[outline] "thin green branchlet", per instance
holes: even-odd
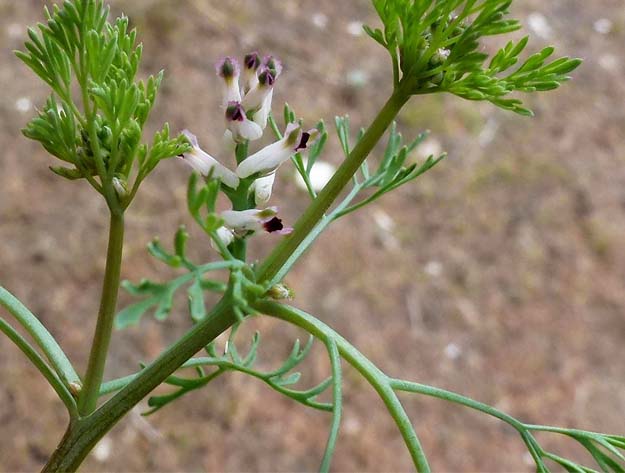
[[[543,448],[533,435],[537,432],[565,435],[584,447],[603,471],[625,472],[625,437],[577,430],[527,424],[494,408],[455,393],[388,376],[334,330],[311,315],[284,303],[295,295],[284,279],[292,267],[330,225],[416,179],[436,166],[445,156],[430,156],[416,164],[409,158],[427,135],[405,143],[394,120],[412,96],[446,92],[471,100],[483,100],[523,115],[532,114],[514,93],[552,90],[560,86],[581,61],[564,57],[547,62],[555,51],[550,47],[521,60],[529,39],[508,43],[491,57],[481,49],[481,38],[519,30],[519,22],[508,17],[511,0],[372,0],[382,24],[364,30],[390,53],[394,91],[369,127],[353,136],[347,116],[336,118],[336,131],[345,159],[323,190],[316,190],[311,176],[330,136],[322,121],[307,129],[290,106],[284,107],[282,124],[271,114],[274,90],[283,71],[279,59],[250,52],[240,61],[228,56],[216,65],[223,92],[222,110],[232,154],[230,163],[220,162],[201,148],[199,139],[187,130],[172,139],[167,125],[147,144],[142,143],[143,129],[155,101],[164,73],[137,81],[142,51],[126,17],[108,22],[109,11],[100,0],[69,0],[46,11],[47,23],[30,30],[25,52],[16,53],[53,91],[41,112],[27,126],[23,133],[66,164],[51,171],[70,180],[84,179],[105,198],[111,213],[110,236],[100,309],[87,372],[81,380],[55,339],[16,298],[0,287],[0,303],[33,338],[34,347],[2,318],[0,328],[45,376],[71,414],[67,432],[43,471],[76,471],[97,442],[128,412],[162,383],[172,391],[148,398],[149,415],[229,372],[248,374],[304,406],[332,413],[331,429],[319,471],[330,471],[342,417],[342,361],[354,367],[379,395],[394,420],[418,471],[430,471],[426,454],[399,398],[399,393],[423,394],[480,411],[512,426],[518,432],[540,472],[547,472],[554,463],[572,472],[595,471]],[[193,262],[188,255],[189,232],[182,226],[175,234],[171,251],[156,238],[147,248],[155,259],[183,273],[169,281],[122,282],[121,287],[139,299],[115,315],[123,244],[124,214],[145,179],[162,160],[179,155],[192,168],[187,195],[188,211],[212,245],[216,258],[208,263]],[[114,323],[120,329],[138,324],[148,312],[161,321],[172,315],[176,293],[186,290],[190,328],[187,334],[136,373],[107,382],[102,379]],[[238,347],[237,330],[252,317],[269,316],[299,327],[310,337],[303,347],[296,341],[287,360],[269,372],[255,366],[262,347],[260,333],[255,333],[245,353]],[[278,208],[269,204],[279,168],[291,162],[304,181],[311,203],[291,229],[278,215]],[[324,345],[331,362],[331,375],[310,388],[299,387],[300,370],[316,339]],[[249,260],[247,241],[268,233],[281,240],[260,264]],[[388,131],[387,146],[377,166],[367,160]],[[277,141],[264,147],[255,144],[271,129]],[[219,350],[214,339],[231,329],[225,349]],[[212,309],[207,306],[207,292],[221,298]],[[230,209],[220,210],[220,194],[230,202]]]

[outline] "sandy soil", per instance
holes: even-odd
[[[538,116],[530,120],[448,96],[414,99],[400,117],[400,127],[408,137],[431,128],[430,149],[447,149],[450,158],[424,178],[332,228],[287,279],[297,292],[296,304],[330,323],[390,374],[459,391],[494,405],[528,421],[623,433],[625,422],[625,364],[621,363],[625,333],[625,254],[620,243],[625,233],[625,81],[625,11],[622,0],[517,0],[514,11],[538,32],[531,47],[554,43],[561,53],[583,57],[586,61],[573,82],[557,92],[528,99]],[[287,65],[275,102],[287,101],[310,123],[321,117],[331,124],[334,114],[349,113],[356,126],[367,125],[389,89],[386,54],[366,38],[352,34],[357,22],[374,21],[367,0],[260,0],[115,0],[114,11],[130,14],[145,44],[145,73],[167,69],[164,89],[152,121],[154,127],[168,120],[174,129],[191,128],[210,150],[219,150],[222,129],[213,64],[220,56],[258,49],[280,55]],[[40,0],[0,0],[0,120],[0,283],[18,295],[46,323],[81,370],[85,367],[97,304],[106,240],[106,209],[86,185],[66,183],[46,170],[51,160],[18,132],[46,97],[46,90],[11,54],[23,41],[26,26],[42,18]],[[85,464],[84,471],[307,471],[317,469],[331,419],[282,398],[254,380],[233,374],[145,419],[138,410],[118,426]],[[474,413],[436,401],[409,396],[403,398],[436,471],[520,472],[533,470],[515,432]],[[8,341],[0,337],[0,472],[37,471],[63,433],[66,421],[61,406],[43,380]],[[346,373],[346,415],[333,469],[337,471],[411,471],[411,464],[396,429],[373,392],[349,369]],[[146,276],[158,279],[170,274],[150,259],[143,247],[155,234],[168,241],[179,223],[187,222],[184,199],[187,169],[178,162],[165,162],[147,182],[130,212],[123,276],[134,281]],[[107,376],[111,378],[136,370],[139,360],[150,360],[189,326],[182,309],[163,324],[146,318],[139,327],[115,335]],[[297,334],[272,320],[253,322],[265,335],[261,361],[268,366],[286,355]],[[274,201],[292,222],[304,208],[307,199],[284,168]],[[319,346],[309,361],[304,383],[324,378],[329,367]],[[545,436],[544,445],[579,459],[575,445]],[[215,257],[205,240],[193,241],[197,258]],[[334,138],[324,159],[337,165],[341,157]],[[264,239],[254,249],[261,258],[275,241]],[[603,17],[612,21],[609,33],[595,22]]]

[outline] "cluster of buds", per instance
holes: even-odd
[[[217,75],[223,80],[223,107],[226,125],[226,137],[237,145],[246,144],[261,139],[267,127],[272,105],[275,84],[282,72],[282,63],[271,55],[262,59],[258,53],[250,53],[244,58],[243,73],[237,60],[228,56],[217,64]],[[246,157],[234,171],[224,165],[200,148],[197,138],[187,130],[183,132],[191,145],[191,150],[181,157],[201,175],[220,179],[223,185],[234,191],[242,191],[241,184],[248,192],[253,193],[256,206],[265,206],[270,199],[277,169],[299,151],[306,149],[317,137],[318,129],[304,130],[300,122],[287,125],[283,138]],[[218,232],[218,236],[226,245],[255,231],[264,230],[271,233],[287,234],[292,230],[284,227],[274,206],[266,209],[230,210],[221,214],[224,225]]]

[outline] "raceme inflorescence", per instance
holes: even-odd
[[[100,439],[157,386],[169,386],[167,393],[148,397],[151,414],[231,371],[247,374],[300,404],[332,415],[331,428],[320,470],[329,472],[341,425],[343,398],[342,365],[351,365],[378,394],[392,417],[418,471],[429,472],[428,458],[397,394],[403,392],[429,396],[473,409],[506,423],[518,432],[539,472],[548,472],[556,464],[571,472],[595,471],[546,449],[536,440],[536,431],[564,435],[580,443],[603,471],[625,472],[625,437],[525,423],[495,408],[453,392],[388,376],[325,322],[291,305],[294,294],[283,278],[328,226],[422,176],[443,160],[445,155],[415,160],[412,153],[426,137],[425,132],[405,143],[394,121],[404,105],[414,96],[447,93],[473,101],[484,101],[522,115],[532,115],[518,95],[557,89],[582,62],[566,57],[552,59],[553,47],[527,55],[528,37],[508,42],[492,55],[483,48],[483,39],[519,30],[521,24],[508,16],[512,0],[371,0],[381,24],[364,29],[390,55],[392,93],[368,128],[353,133],[348,116],[338,116],[334,124],[344,160],[321,191],[310,178],[330,136],[323,122],[306,126],[290,106],[284,105],[280,118],[273,114],[274,91],[285,71],[278,57],[252,52],[239,59],[229,56],[217,61],[215,81],[222,89],[220,106],[209,118],[220,126],[230,157],[207,152],[193,131],[185,130],[172,137],[168,124],[147,140],[144,129],[159,93],[163,72],[138,80],[143,50],[125,16],[109,22],[110,11],[101,0],[68,0],[45,11],[47,21],[29,30],[25,49],[15,54],[51,89],[50,97],[23,131],[25,136],[42,144],[45,150],[65,164],[51,168],[61,178],[86,181],[105,201],[110,212],[109,241],[101,298],[86,373],[78,374],[69,358],[39,319],[8,291],[0,287],[0,302],[15,323],[0,318],[0,328],[36,366],[66,406],[70,420],[65,434],[43,471],[75,471]],[[168,281],[120,282],[126,212],[148,174],[169,158],[183,160],[191,170],[187,195],[188,211],[203,232],[213,248],[211,262],[194,262],[187,252],[190,235],[183,226],[175,233],[171,250],[156,239],[147,246],[150,255],[181,274]],[[185,335],[134,374],[105,382],[104,370],[114,329],[136,325],[149,312],[159,321],[182,309],[173,302],[179,292],[186,291],[189,328]],[[237,338],[240,327],[255,317],[271,317],[303,329],[310,337],[305,345],[295,342],[289,356],[276,370],[266,371],[255,362],[262,343],[260,333],[255,334],[244,353]],[[284,222],[272,196],[277,173],[290,164],[296,169],[308,190],[308,206],[295,222]],[[316,341],[326,348],[332,369],[326,380],[311,388],[301,388],[299,368]],[[247,255],[249,238],[269,233],[276,245],[261,261]],[[137,300],[117,313],[118,288],[122,287]],[[218,349],[214,339],[229,330],[226,349]],[[370,156],[387,134],[387,145],[379,158]],[[206,294],[217,294],[218,302],[211,307]],[[13,326],[17,324],[30,335],[29,342]]]

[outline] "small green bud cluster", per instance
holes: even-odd
[[[510,42],[487,64],[490,55],[481,51],[480,40],[484,37],[504,34],[520,29],[520,22],[507,17],[512,0],[372,0],[384,26],[383,30],[365,27],[366,32],[389,51],[394,65],[395,86],[412,95],[441,92],[448,92],[470,100],[487,100],[500,107],[525,115],[531,115],[530,111],[523,107],[520,100],[507,97],[515,91],[528,92],[553,90],[569,79],[567,75],[580,65],[581,60],[564,57],[549,63],[545,62],[554,52],[554,48],[546,48],[528,58],[515,72],[510,72],[511,68],[519,63],[521,54],[527,45],[527,37],[516,43]]]
[[[171,139],[167,125],[154,139],[151,147],[141,144],[144,126],[154,105],[162,78],[162,72],[143,81],[136,79],[142,55],[142,45],[136,43],[136,31],[130,29],[127,17],[118,18],[113,24],[108,21],[109,10],[101,0],[68,0],[60,7],[56,5],[50,10],[46,9],[47,22],[29,30],[29,41],[25,43],[26,52],[19,51],[15,54],[51,88],[52,93],[42,110],[24,129],[25,136],[41,143],[45,149],[72,167],[52,167],[54,173],[70,179],[84,178],[105,197],[109,205],[123,209],[129,204],[139,185],[161,159],[178,155],[188,150],[189,146],[183,137]],[[120,196],[119,189],[128,189],[131,177],[135,180],[129,191]]]

